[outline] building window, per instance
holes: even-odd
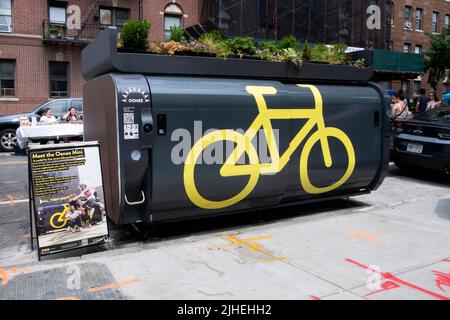
[[[394,20],[393,16],[394,8],[394,4],[391,2],[389,2],[385,5],[387,6],[386,11],[386,20],[388,25],[394,25]]]
[[[404,17],[404,27],[407,28],[411,28],[412,26],[412,7],[409,6],[405,6]]]
[[[66,7],[62,6],[55,6],[51,5],[53,6],[49,6],[49,22],[52,24],[66,25]]]
[[[126,21],[129,20],[130,11],[128,9],[116,8],[101,8],[99,9],[100,21],[100,27],[103,29],[109,26],[115,26],[120,30],[123,26]]]
[[[403,52],[408,53],[412,52],[411,51],[411,44],[409,43],[404,43],[404,45]]]
[[[402,81],[402,84],[401,86],[403,93],[404,91],[405,97],[409,98],[409,89],[410,85],[409,81]]]
[[[419,96],[420,94],[419,92],[421,88],[421,81],[414,81],[414,97]]]
[[[391,40],[387,40],[386,43],[386,50],[388,51],[392,51],[393,49],[393,41]]]
[[[416,21],[415,19],[416,26],[416,30],[423,30],[423,9],[418,9],[420,8],[416,9]]]
[[[0,0],[0,32],[12,32],[12,13],[11,0]]]
[[[448,28],[450,27],[450,15],[446,14],[448,15],[445,15],[445,27]]]
[[[423,49],[422,45],[416,45],[415,48],[415,52],[416,54],[420,54],[423,53]]]
[[[66,62],[50,62],[49,67],[50,92],[50,98],[68,97],[68,68],[69,64]]]
[[[164,40],[169,40],[170,36],[170,28],[173,26],[182,26],[182,20],[183,14],[181,9],[178,5],[174,4],[169,4],[166,8],[164,12]]]
[[[432,15],[432,32],[437,33],[439,32],[439,13],[437,12],[433,12]]]
[[[0,60],[0,96],[3,97],[8,97],[15,96],[15,61],[9,60]]]

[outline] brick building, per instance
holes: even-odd
[[[104,28],[110,25],[121,27],[125,20],[143,18],[151,21],[150,39],[155,40],[162,40],[168,26],[175,24],[190,25],[199,21],[199,0],[69,0],[65,1],[29,0],[0,0],[0,115],[24,112],[52,98],[81,96],[84,82],[81,72],[81,50]],[[72,15],[71,5],[77,5],[81,12],[81,30],[72,30],[66,26]]]
[[[416,53],[426,53],[429,49],[430,43],[427,33],[438,33],[450,24],[450,1],[446,0],[432,0],[428,1],[418,0],[392,0],[392,24],[391,29],[392,41],[390,45],[394,51]],[[431,87],[428,82],[428,74],[417,77],[415,80],[392,81],[391,83],[385,83],[386,86],[396,90],[403,89],[412,100],[422,86],[430,93]],[[438,95],[449,91],[449,85],[450,79],[438,84]]]

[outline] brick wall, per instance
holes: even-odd
[[[81,51],[84,46],[69,44],[44,44],[42,40],[43,30],[43,21],[48,19],[48,10],[47,1],[25,0],[14,0],[12,9],[13,19],[13,33],[0,33],[0,59],[12,59],[16,61],[15,87],[16,93],[15,98],[0,98],[0,115],[12,114],[29,111],[34,107],[50,99],[49,66],[49,61],[63,61],[69,63],[69,96],[74,97],[82,96],[82,89],[84,82],[81,71]],[[117,7],[130,9],[130,18],[138,19],[138,1],[132,0],[118,0]],[[83,20],[93,0],[75,0],[66,2],[69,6],[73,4],[80,6]],[[98,24],[98,13],[88,20],[88,24]],[[100,5],[113,7],[113,0],[103,0]]]
[[[168,0],[156,0],[152,1],[144,1],[143,19],[150,20],[152,24],[149,39],[152,41],[159,41],[163,40],[164,28],[164,10],[169,4],[174,3],[178,5],[181,9],[183,13],[183,18],[182,20],[185,27],[189,26],[198,22],[200,9],[198,4],[202,1],[194,0],[178,0],[174,1]]]
[[[432,33],[432,12],[435,11],[439,12],[439,26],[441,31],[444,26],[445,15],[450,13],[450,2],[445,0],[433,0],[429,1],[417,0],[394,0],[394,25],[392,29],[393,50],[403,52],[403,47],[405,43],[410,43],[412,52],[414,52],[416,45],[422,45],[423,51],[424,53],[428,51],[430,47],[429,38],[426,33]],[[412,7],[412,29],[409,30],[404,27],[404,9],[406,5]],[[422,31],[415,29],[416,23],[415,17],[417,8],[423,9],[423,24]],[[428,83],[428,74],[421,76],[421,86],[427,90],[427,94],[431,90],[431,86]],[[409,83],[410,92],[409,96],[411,100],[414,97],[413,86],[414,81],[410,80]],[[393,88],[398,91],[401,87],[401,81],[395,81],[393,84]],[[443,84],[441,82],[438,86],[438,95],[442,94],[444,90]]]

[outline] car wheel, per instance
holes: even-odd
[[[16,129],[9,128],[0,131],[0,151],[13,152],[17,143],[16,133]]]

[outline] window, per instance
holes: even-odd
[[[448,28],[450,27],[450,15],[446,14],[448,15],[445,15],[445,27]]]
[[[405,28],[411,28],[412,26],[412,7],[408,6],[405,6],[404,17],[404,24]]]
[[[0,96],[3,97],[8,97],[15,96],[15,61],[9,60],[0,60]]]
[[[83,107],[82,102],[84,101],[80,100],[71,100],[71,107],[75,107],[78,111],[82,111]]]
[[[129,21],[129,10],[127,9],[115,8],[100,8],[99,15],[100,13],[100,25],[102,29],[107,27],[110,26],[116,26],[120,30],[121,28],[128,19]]]
[[[67,106],[67,101],[65,100],[62,100],[51,102],[46,105],[46,108],[48,108],[52,109],[53,114],[57,117],[61,116],[66,113],[68,109]]]
[[[386,20],[388,25],[394,25],[393,15],[394,9],[394,4],[391,2],[389,2],[385,5],[387,5],[386,12]]]
[[[414,81],[414,97],[419,96],[420,94],[419,92],[421,88],[421,81]]]
[[[402,90],[405,94],[405,97],[409,98],[409,88],[410,86],[409,81],[402,81]]]
[[[104,26],[108,26],[112,25],[112,10],[110,9],[106,9],[100,8],[100,24]]]
[[[438,24],[439,18],[439,13],[437,12],[433,12],[432,15],[432,32],[437,33],[439,32],[439,22]]]
[[[423,9],[418,9],[420,8],[416,9],[416,19],[415,21],[416,25],[415,29],[418,30],[423,30]]]
[[[415,48],[415,53],[417,54],[421,54],[423,52],[423,48],[422,45],[416,45]]]
[[[170,37],[170,28],[173,26],[182,26],[182,18],[183,14],[181,9],[178,5],[174,4],[169,4],[166,8],[164,12],[164,40],[168,40]]]
[[[409,43],[404,43],[404,45],[403,52],[408,53],[412,52],[411,51],[411,44]]]
[[[57,6],[50,6],[49,9],[49,20],[51,24],[57,24],[66,25],[66,9],[65,7]]]
[[[393,49],[393,41],[391,40],[387,40],[386,43],[386,50],[388,51],[392,51]]]
[[[68,62],[50,62],[49,67],[50,91],[50,97],[54,98],[61,97],[68,97]]]
[[[12,17],[11,0],[0,0],[0,32],[12,32]]]

